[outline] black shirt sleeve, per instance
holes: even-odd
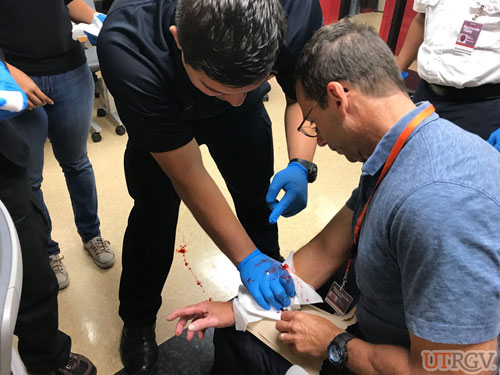
[[[120,118],[126,127],[132,143],[150,152],[166,152],[183,146],[193,139],[190,128],[184,120],[176,98],[176,91],[173,82],[169,77],[171,73],[169,61],[170,57],[167,47],[153,42],[163,30],[156,29],[151,14],[155,12],[155,2],[131,5],[117,9],[109,13],[100,34],[98,48],[99,61],[104,80],[115,100]]]
[[[281,49],[276,63],[274,69],[277,73],[276,78],[286,95],[292,99],[296,99],[294,76],[295,67],[300,54],[304,46],[310,39],[316,30],[322,26],[323,22],[322,12],[319,0],[284,0],[282,4],[286,14],[287,22],[287,28],[285,42]]]

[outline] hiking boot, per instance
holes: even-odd
[[[59,290],[66,288],[69,284],[69,277],[66,269],[62,261],[65,257],[58,254],[53,255],[49,255],[49,259],[50,265],[56,277],[59,286]]]
[[[115,256],[113,251],[110,246],[110,242],[105,240],[101,236],[97,236],[87,242],[84,242],[84,248],[88,251],[92,258],[95,263],[101,268],[109,268],[113,266],[115,262]]]
[[[97,375],[97,369],[89,359],[82,355],[74,353],[70,353],[69,361],[65,366],[59,369],[45,373],[32,372],[28,370],[29,375]]]

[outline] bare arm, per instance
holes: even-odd
[[[397,64],[401,71],[405,71],[417,57],[418,52],[419,48],[422,43],[424,38],[425,20],[425,13],[417,13],[410,25],[405,41],[401,50],[399,54],[396,58]]]
[[[325,282],[329,279],[336,269],[346,262],[350,254],[351,245],[352,241],[351,236],[351,223],[354,212],[345,205],[333,218],[322,231],[307,244],[294,254],[294,265],[298,276],[311,285],[316,288],[320,287]]]
[[[311,138],[304,135],[297,131],[299,125],[303,118],[302,112],[297,102],[289,97],[286,97],[285,122],[285,126],[289,160],[296,158],[306,159],[304,160],[312,161],[313,159],[317,143],[315,138]]]
[[[436,369],[438,374],[464,374],[465,367],[461,367],[461,365],[469,366],[470,373],[479,373],[483,375],[492,375],[497,353],[497,338],[483,343],[467,345],[456,345],[435,343],[418,337],[410,333],[410,349],[394,345],[375,345],[357,338],[350,340],[347,345],[348,360],[346,365],[354,374],[373,375],[413,375],[436,374]],[[325,359],[327,358],[327,348],[331,340],[343,331],[327,319],[311,314],[298,311],[287,311],[282,313],[281,320],[276,323],[277,330],[281,332],[279,338],[285,343],[290,344],[292,351],[302,355]],[[425,351],[439,351],[437,356],[447,356],[448,360],[453,357],[452,351],[460,351],[463,355],[460,361],[460,352],[456,352],[454,363],[456,368],[434,368],[434,371],[427,371],[424,366],[426,362],[422,360]],[[426,363],[430,365],[442,363],[441,359],[432,358]],[[466,355],[470,356],[467,361],[463,360]],[[486,351],[482,353],[477,351]]]
[[[235,265],[239,263],[256,248],[254,244],[247,234],[227,203],[217,186],[204,167],[197,142],[193,140],[186,145],[178,149],[162,153],[151,153],[154,158],[169,177],[177,193],[193,214],[198,222],[217,245],[229,258]]]
[[[97,12],[89,6],[84,0],[72,0],[67,6],[69,13],[70,18],[73,22],[78,23],[85,23],[89,24],[92,23],[94,15]]]
[[[474,357],[474,362],[471,362],[472,356],[467,362],[469,366],[479,360],[473,369],[479,371],[474,373],[485,375],[492,375],[494,372],[491,366],[496,364],[497,338],[483,343],[467,345],[455,345],[435,343],[418,337],[410,333],[411,346],[410,350],[397,346],[391,345],[374,345],[358,339],[351,340],[347,345],[349,357],[347,367],[356,374],[376,375],[395,374],[406,375],[435,374],[436,371],[427,371],[424,367],[424,361],[422,360],[423,350],[436,351],[442,351],[438,356],[445,356],[452,359],[451,351],[458,350],[474,355],[480,351],[489,351],[490,354],[484,354],[485,363],[478,357]],[[463,374],[465,369],[462,365],[467,365],[465,360],[459,360],[457,355],[455,362],[456,368],[450,371],[449,365],[437,372],[441,374]],[[430,365],[434,363],[433,358],[427,363]],[[437,358],[438,363],[441,361]]]

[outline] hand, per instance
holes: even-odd
[[[20,87],[27,95],[28,103],[27,109],[31,110],[45,105],[49,104],[53,105],[55,103],[46,95],[45,95],[30,77],[20,70],[9,64],[9,66],[12,76]]]
[[[499,151],[500,151],[500,128],[493,132],[492,132],[488,140],[487,139],[488,143],[489,143]]]
[[[175,310],[166,319],[170,321],[180,318],[176,325],[176,336],[180,336],[189,320],[193,320],[188,326],[187,341],[191,341],[197,332],[200,340],[203,339],[205,332],[207,328],[222,328],[231,326],[235,324],[232,302],[217,302],[205,301],[200,303]]]
[[[98,37],[100,31],[102,27],[104,21],[106,17],[107,16],[101,13],[95,13],[94,16],[92,23],[89,25],[93,26],[93,27],[83,31],[88,38],[88,39],[92,46],[96,46],[97,45]]]
[[[275,309],[280,310],[290,304],[289,297],[295,297],[295,288],[292,278],[285,268],[277,261],[260,252],[257,248],[250,254],[239,264],[237,268],[240,272],[240,276],[243,283],[252,295],[258,304],[264,309],[269,310],[271,304]]]
[[[0,121],[16,115],[25,109],[27,105],[27,97],[12,76],[4,63],[0,62]]]
[[[299,311],[284,311],[281,316],[281,320],[276,323],[276,329],[280,332],[279,339],[283,342],[291,345],[291,350],[296,353],[316,358],[327,359],[327,349],[330,342],[339,334],[343,331],[328,320],[319,316]]]
[[[296,162],[291,162],[287,167],[276,174],[273,179],[265,199],[272,210],[269,220],[270,224],[275,224],[281,215],[288,217],[295,215],[306,207],[307,203],[308,173],[307,169],[302,165]],[[280,202],[276,198],[282,188],[286,193]]]

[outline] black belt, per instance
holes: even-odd
[[[443,98],[444,99],[456,101],[474,101],[491,99],[500,98],[500,83],[494,84],[486,84],[475,87],[468,87],[460,89],[453,87],[434,84],[424,81],[424,84],[435,94]]]

